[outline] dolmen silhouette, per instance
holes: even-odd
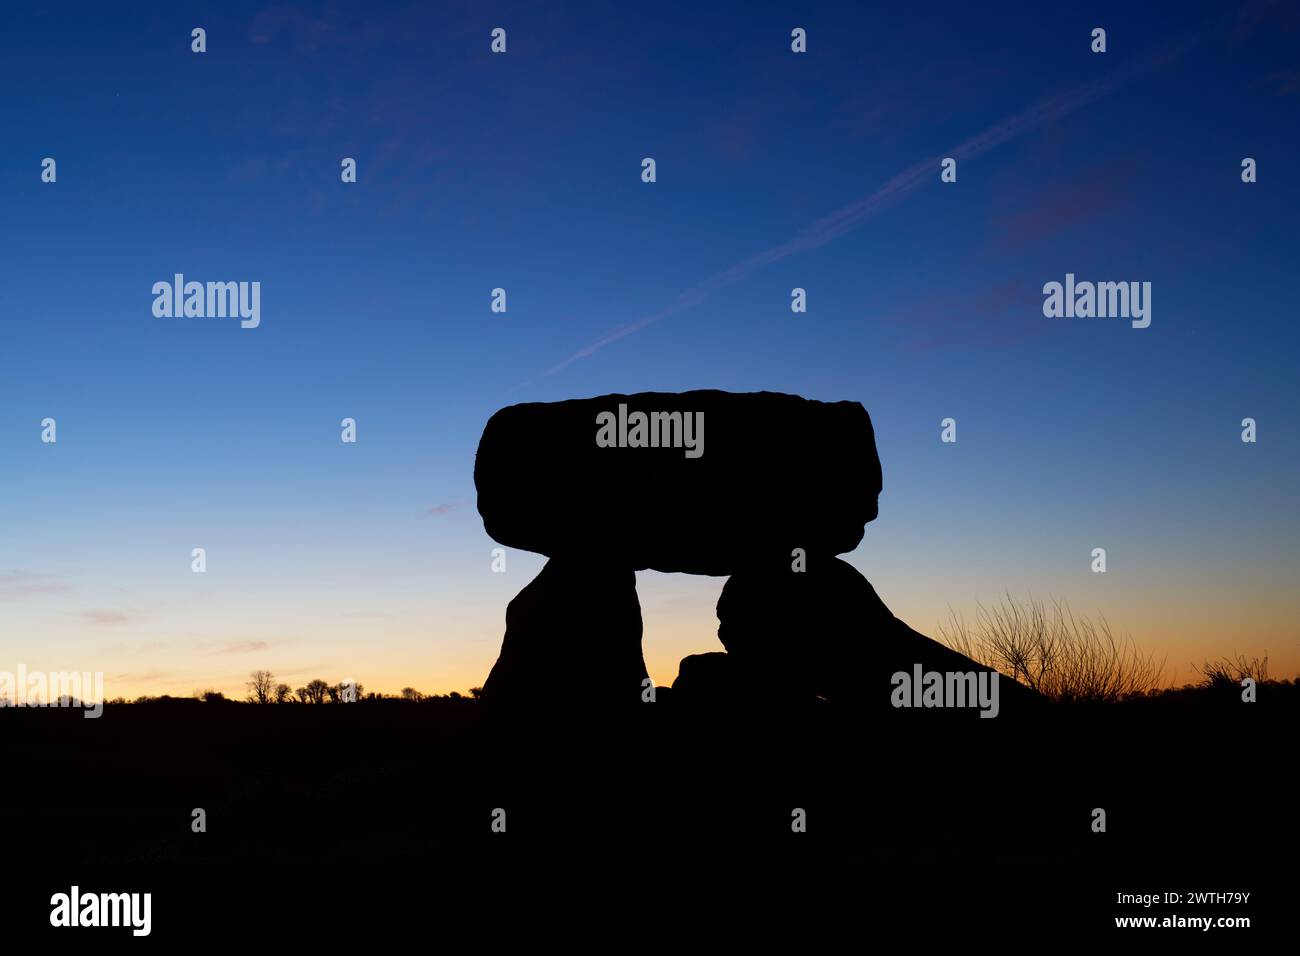
[[[820,402],[789,394],[703,390],[678,393],[651,392],[509,406],[491,416],[480,441],[474,468],[479,510],[487,533],[501,545],[547,555],[545,568],[508,605],[502,650],[483,687],[484,704],[510,709],[555,707],[558,688],[585,706],[638,704],[649,698],[635,571],[645,569],[729,577],[718,602],[719,636],[725,651],[684,658],[671,696],[675,701],[732,706],[778,697],[785,703],[823,702],[870,709],[935,709],[951,713],[929,675],[995,673],[906,626],[892,614],[863,575],[837,556],[855,549],[877,513],[883,477],[870,416],[860,402]],[[1037,696],[1003,678],[1000,703]],[[957,688],[976,696],[976,680]]]

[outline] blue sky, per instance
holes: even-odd
[[[874,418],[886,481],[880,515],[852,557],[896,613],[922,631],[1011,589],[1101,612],[1184,679],[1204,656],[1268,650],[1276,671],[1299,671],[1295,277],[1300,18],[1285,5],[1093,4],[1038,11],[1007,4],[881,12],[846,4],[180,5],[7,11],[0,56],[3,306],[0,329],[0,668],[104,669],[110,695],[240,686],[249,669],[267,666],[295,685],[315,676],[442,691],[480,684],[499,647],[506,601],[541,567],[540,557],[511,552],[506,575],[490,573],[490,542],[473,508],[473,452],[487,416],[505,404],[651,389],[768,389],[863,402]],[[712,607],[722,581],[644,573],[641,590],[650,673],[668,683],[685,653],[718,649]],[[262,323],[153,317],[151,284],[179,272],[192,279],[261,281]],[[1153,323],[1043,317],[1041,286],[1069,272],[1082,279],[1151,281]],[[940,184],[938,160],[959,154],[957,183]],[[208,549],[209,573],[190,573],[191,548]],[[341,418],[358,420],[358,444],[339,442]],[[492,56],[488,33],[505,27],[509,52]],[[58,445],[39,442],[44,417],[58,419]],[[939,443],[939,421],[957,419],[958,443]],[[808,30],[808,54],[789,51],[792,27]],[[357,158],[358,183],[340,183],[342,157]],[[1096,546],[1108,548],[1107,575],[1088,571]],[[794,286],[808,289],[808,313],[790,313]],[[1244,416],[1259,421],[1258,443],[1239,441]],[[1256,158],[1260,181],[1242,184],[1240,161]],[[1094,26],[1107,28],[1107,53],[1088,50]],[[207,53],[189,51],[194,26],[207,29]],[[39,181],[45,156],[58,160],[58,182]],[[508,313],[488,310],[496,286],[507,289]],[[656,158],[658,182],[640,182],[644,156]]]

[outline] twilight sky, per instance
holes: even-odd
[[[248,671],[265,666],[291,685],[353,677],[372,689],[442,692],[482,684],[500,646],[506,602],[542,567],[540,556],[510,551],[505,575],[490,572],[490,542],[474,509],[473,454],[484,422],[503,404],[645,390],[766,389],[862,402],[873,417],[886,482],[878,519],[850,557],[898,615],[923,632],[1004,594],[1064,599],[1167,659],[1166,678],[1181,683],[1206,656],[1268,653],[1276,677],[1300,672],[1300,487],[1296,211],[1300,206],[1300,16],[1286,4],[1091,4],[1031,11],[1022,4],[926,5],[911,13],[839,4],[180,4],[7,9],[0,44],[0,263],[0,669],[104,670],[107,696],[241,689]],[[669,684],[684,654],[719,649],[713,606],[723,580],[644,573],[639,576],[650,675]],[[237,319],[153,317],[151,286],[179,272],[194,280],[261,282],[261,327],[242,330]],[[1119,319],[1043,317],[1041,288],[1073,271],[1080,280],[1152,282],[1151,327]],[[340,183],[341,158],[357,158],[358,183]],[[957,183],[940,183],[939,161],[958,158]],[[791,28],[807,29],[808,54],[790,52]],[[508,53],[491,55],[489,32],[506,28]],[[790,312],[791,288],[807,289],[808,313]],[[1090,572],[1092,548],[1107,548],[1107,574]],[[357,444],[339,441],[342,418],[357,419]],[[192,548],[207,549],[208,573],[190,572]],[[957,419],[958,442],[940,443],[942,418]],[[57,419],[58,444],[40,442],[43,418]],[[1258,160],[1258,183],[1241,182],[1242,158]],[[207,53],[189,51],[194,26],[207,29]],[[1089,52],[1095,26],[1107,29],[1107,53]],[[496,286],[507,289],[508,313],[488,309]],[[1239,440],[1246,416],[1258,420],[1258,443]],[[43,158],[57,160],[57,183],[40,182]],[[656,159],[658,182],[641,182],[642,158]]]

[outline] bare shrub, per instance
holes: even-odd
[[[993,607],[978,605],[974,625],[969,625],[961,614],[952,613],[949,625],[939,628],[940,640],[954,650],[1000,672],[1058,702],[1114,702],[1130,696],[1148,693],[1158,687],[1165,664],[1141,653],[1130,637],[1117,638],[1103,615],[1093,619],[1075,616],[1064,601],[1053,601],[1051,608],[1033,598],[1021,603],[1009,594]]]
[[[1243,679],[1253,679],[1258,685],[1268,681],[1268,658],[1266,653],[1264,657],[1247,658],[1239,653],[1235,658],[1225,656],[1216,661],[1208,661],[1202,666],[1194,668],[1202,675],[1201,686],[1218,689],[1228,687],[1239,688]]]

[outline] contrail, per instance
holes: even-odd
[[[816,249],[859,227],[883,208],[910,195],[922,185],[934,181],[939,157],[929,157],[902,171],[873,192],[812,223],[793,238],[755,254],[687,289],[666,307],[615,329],[545,371],[542,377],[549,376],[619,340],[697,304],[712,293],[734,283],[771,264],[797,254]],[[1147,59],[1045,99],[975,135],[941,155],[961,159],[976,157],[1047,123],[1062,118],[1129,83],[1137,77],[1174,60],[1195,42],[1195,34],[1188,34]]]

